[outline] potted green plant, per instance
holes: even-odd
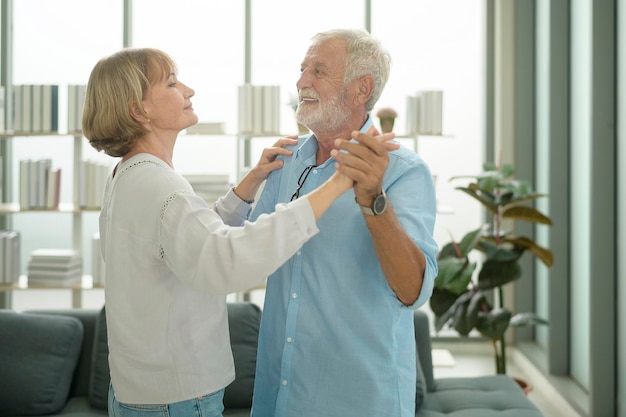
[[[474,329],[493,343],[496,373],[506,375],[506,345],[504,335],[509,326],[548,324],[545,320],[532,313],[514,313],[503,305],[503,286],[523,277],[519,259],[527,251],[549,267],[554,263],[552,251],[539,245],[528,237],[516,236],[512,230],[505,230],[504,221],[523,221],[548,225],[552,224],[551,219],[527,203],[546,195],[533,192],[529,182],[514,179],[514,166],[506,164],[499,168],[493,163],[485,163],[481,174],[473,176],[459,176],[450,179],[471,178],[469,185],[457,188],[481,203],[487,209],[492,223],[467,233],[459,242],[453,241],[443,246],[438,255],[439,272],[435,282],[435,288],[429,304],[436,318],[435,325],[437,332],[446,326],[454,328],[461,336],[467,336]],[[479,250],[482,262],[471,261],[469,254]]]

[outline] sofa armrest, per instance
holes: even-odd
[[[423,310],[414,310],[414,322],[416,346],[418,358],[426,385],[427,392],[431,392],[435,391],[435,385],[433,369],[432,354],[432,348],[430,332],[430,327],[428,315]]]

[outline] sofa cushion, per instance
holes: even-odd
[[[95,327],[94,343],[93,347],[90,376],[88,396],[91,406],[102,410],[107,410],[108,406],[108,395],[110,380],[110,375],[108,359],[109,352],[108,345],[105,307],[103,306],[98,315]]]
[[[63,316],[51,316],[40,314],[20,313],[4,311],[0,313],[0,376],[0,416],[21,415],[42,415],[58,412],[66,403],[75,369],[81,349],[84,332],[82,322],[76,318]]]
[[[443,417],[447,416],[486,417],[512,416],[519,417],[542,417],[542,413],[525,395],[518,385],[508,375],[489,375],[478,377],[440,378],[436,380],[436,388],[434,392],[428,392],[422,408],[416,413],[416,417]]]
[[[250,408],[252,403],[252,397],[256,367],[256,358],[259,328],[261,319],[261,310],[256,304],[247,302],[227,303],[231,345],[235,364],[236,380],[226,387],[224,398],[224,404],[226,409]]]

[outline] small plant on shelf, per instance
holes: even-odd
[[[399,114],[393,108],[389,107],[383,107],[377,111],[376,115],[379,119],[381,129],[383,134],[384,133],[392,132],[395,121]]]

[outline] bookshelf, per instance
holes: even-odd
[[[5,218],[4,224],[10,224],[9,217],[18,216],[25,213],[38,213],[53,216],[71,216],[71,248],[83,255],[83,215],[87,212],[97,212],[101,209],[96,206],[86,206],[79,201],[79,192],[82,182],[81,173],[83,153],[84,138],[80,132],[6,132],[0,132],[0,141],[5,142],[47,137],[56,138],[64,137],[71,139],[72,157],[72,202],[62,201],[54,208],[24,208],[19,204],[19,193],[12,193],[12,201],[0,203],[0,216]],[[93,284],[92,275],[83,275],[80,283],[69,285],[29,285],[26,274],[21,274],[17,282],[0,284],[0,293],[9,293],[9,297],[3,297],[0,307],[11,308],[11,299],[10,292],[34,289],[39,290],[62,290],[71,291],[72,308],[80,308],[82,304],[82,292],[87,290],[102,289],[103,285]],[[20,257],[29,256],[21,247]],[[10,149],[10,146],[3,146],[2,149]],[[83,271],[85,267],[84,255],[83,257]],[[10,175],[10,170],[4,170]]]

